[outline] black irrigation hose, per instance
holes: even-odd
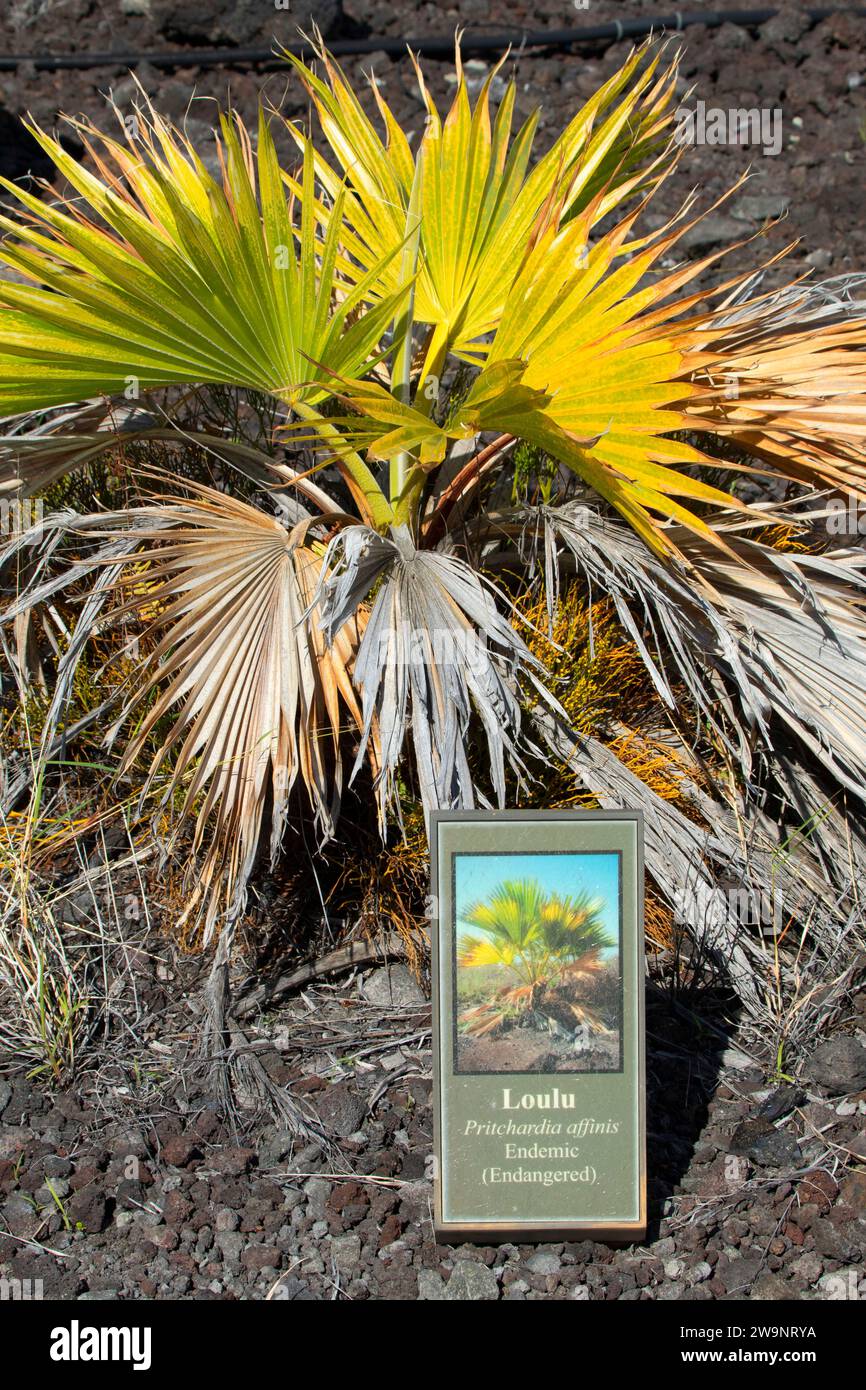
[[[495,34],[463,33],[462,46],[464,53],[532,49],[560,49],[583,43],[615,42],[627,38],[638,38],[662,30],[678,31],[692,26],[717,27],[728,22],[745,28],[761,25],[780,12],[774,8],[669,14],[613,22],[574,29],[546,30],[512,30]],[[111,67],[131,68],[145,62],[158,68],[259,65],[273,64],[278,58],[272,49],[231,49],[227,48],[165,52],[117,52],[58,54],[0,55],[0,71],[11,71],[26,63],[41,71]],[[416,38],[377,38],[336,40],[326,45],[336,57],[383,52],[396,57],[405,54],[407,47],[424,56],[446,56],[454,52],[454,37],[427,36]],[[866,8],[833,6],[806,10],[807,17],[813,24],[836,13],[866,17]],[[291,41],[283,46],[301,57],[314,52],[309,42]]]

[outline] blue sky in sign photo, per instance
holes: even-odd
[[[544,893],[571,896],[584,892],[603,901],[601,921],[606,933],[616,942],[619,934],[619,857],[613,853],[581,854],[555,853],[481,854],[459,854],[454,855],[455,873],[455,898],[458,940],[462,935],[478,935],[477,929],[462,924],[463,913],[473,904],[487,899],[494,890],[507,880],[535,879]],[[617,955],[617,947],[603,952],[608,958]]]

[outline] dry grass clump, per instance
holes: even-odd
[[[390,932],[396,933],[402,943],[410,969],[420,978],[427,959],[427,897],[429,890],[429,850],[422,808],[416,803],[406,808],[401,833],[392,844],[377,843],[370,832],[361,848],[347,846],[346,862],[329,896],[329,904],[356,919],[357,930],[374,942]]]

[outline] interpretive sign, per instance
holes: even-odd
[[[431,816],[435,1193],[435,1228],[444,1240],[642,1239],[646,1224],[643,989],[644,985],[642,819],[633,812],[438,812]]]

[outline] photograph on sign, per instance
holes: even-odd
[[[622,1057],[621,892],[620,853],[505,853],[453,855],[456,965],[454,984],[456,997],[455,1073],[523,1073],[619,1071]]]

